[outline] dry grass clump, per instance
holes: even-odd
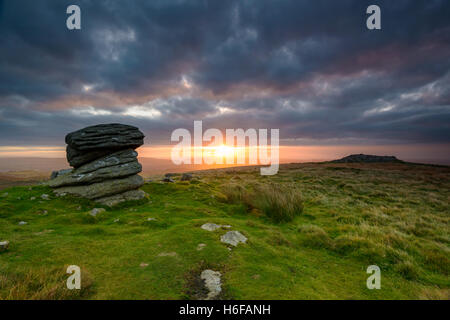
[[[229,184],[225,184],[222,188],[222,192],[225,196],[228,203],[235,203],[246,202],[245,199],[247,192],[245,188],[240,184],[236,183],[227,183]]]
[[[93,280],[85,270],[82,271],[81,286],[81,290],[68,290],[66,282],[69,275],[64,271],[67,269],[54,268],[50,270],[32,270],[22,273],[16,273],[0,274],[0,300],[4,299],[11,300],[64,300],[88,298],[92,291]]]
[[[255,189],[253,195],[255,196],[251,198],[253,205],[264,212],[266,216],[267,216],[276,222],[287,222],[292,221],[295,217],[303,212],[303,200],[299,191],[297,188],[293,188],[289,186],[283,186],[276,184],[267,184],[263,185],[258,185]]]
[[[295,186],[287,185],[283,185],[272,183],[252,185],[246,188],[239,184],[235,183],[231,183],[223,186],[222,191],[230,203],[244,203],[249,209],[256,208],[263,212],[268,217],[275,222],[287,222],[292,221],[295,217],[303,212],[303,200],[300,192]]]

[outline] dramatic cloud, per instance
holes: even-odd
[[[192,128],[193,120],[204,120],[204,127],[231,128],[279,128],[283,144],[369,144],[450,143],[450,4],[447,0],[375,1],[382,9],[382,30],[367,31],[365,9],[374,1],[348,0],[336,1],[266,0],[202,1],[188,0],[120,1],[95,0],[47,1],[0,1],[0,145],[62,145],[64,133],[90,124],[120,122],[138,125],[147,134],[149,144],[168,144],[172,130],[179,127]],[[71,4],[80,5],[82,15],[82,30],[71,31],[66,28],[66,7]]]

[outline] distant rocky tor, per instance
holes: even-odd
[[[102,124],[85,128],[68,134],[65,139],[67,146],[67,160],[74,169],[56,171],[52,173],[51,180],[47,183],[58,194],[72,194],[87,198],[108,206],[113,206],[123,201],[144,199],[146,193],[137,189],[144,184],[144,179],[137,174],[143,170],[137,159],[137,152],[133,150],[144,144],[144,135],[137,127],[121,124]]]
[[[391,162],[404,162],[394,157],[396,156],[382,156],[372,155],[358,154],[354,154],[345,157],[341,159],[330,161],[333,163],[372,163]]]

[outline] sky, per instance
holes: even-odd
[[[280,130],[281,157],[285,159],[327,159],[352,153],[393,154],[407,159],[450,162],[450,2],[445,0],[377,1],[228,0],[224,1],[169,0],[131,1],[0,0],[0,156],[64,156],[64,137],[67,133],[89,125],[118,122],[138,126],[146,136],[144,151],[145,156],[163,157],[169,155],[171,133],[178,128],[193,130],[193,120],[203,120],[203,128],[263,128]],[[81,30],[68,30],[66,9],[71,3],[81,7]],[[375,3],[381,8],[381,30],[368,30],[366,8]]]

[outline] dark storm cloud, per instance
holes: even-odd
[[[180,127],[192,128],[193,120],[204,120],[204,125],[225,128],[241,127],[280,128],[282,138],[293,143],[302,139],[319,143],[332,139],[340,139],[341,143],[358,139],[366,143],[450,142],[450,74],[450,4],[446,0],[410,1],[272,1],[258,0],[212,1],[177,0],[139,1],[17,1],[0,1],[0,145],[60,144],[65,133],[83,126],[103,122],[124,122],[137,125],[145,131],[151,143],[168,143],[171,130]],[[365,10],[369,4],[378,4],[382,10],[382,31],[369,31],[365,26]],[[66,27],[66,7],[77,3],[82,9],[82,31],[69,31]]]

